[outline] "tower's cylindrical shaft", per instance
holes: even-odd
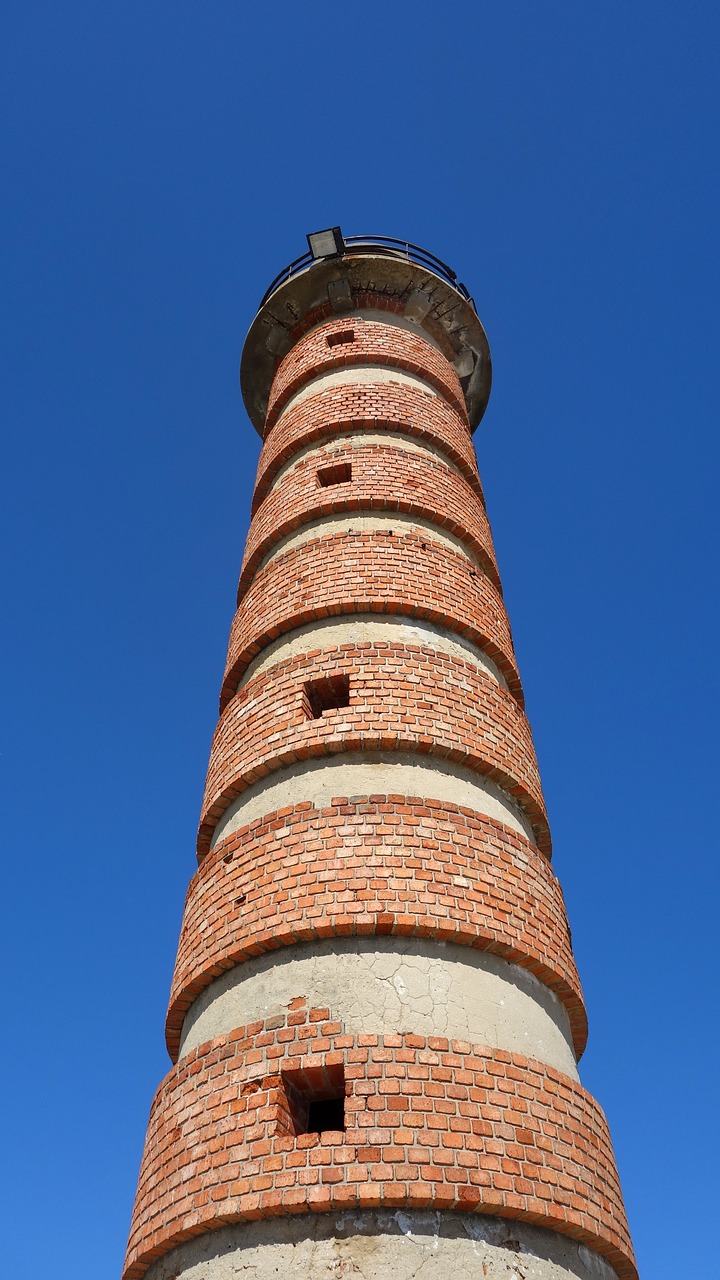
[[[586,1040],[586,1018],[559,885],[551,869],[548,822],[471,437],[489,390],[489,360],[482,328],[460,286],[407,257],[382,256],[368,244],[360,251],[316,263],[282,285],[261,308],[246,345],[242,381],[248,408],[264,438],[199,828],[199,867],[188,892],[166,1027],[173,1065],[153,1104],[126,1261],[125,1280],[265,1280],[292,1270],[297,1277],[463,1277],[531,1275],[536,1280],[633,1280],[636,1274],[609,1136],[601,1109],[580,1085],[576,1065]]]

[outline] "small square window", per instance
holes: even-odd
[[[346,1125],[345,1116],[345,1086],[344,1069],[342,1065],[334,1065],[329,1067],[285,1072],[281,1073],[283,1091],[281,1106],[280,1128],[295,1136],[312,1133],[321,1134],[327,1132],[344,1133]]]
[[[336,464],[318,469],[317,474],[318,483],[322,488],[349,482],[352,478],[352,464],[348,462]]]
[[[340,345],[353,343],[355,339],[354,329],[345,329],[329,335],[326,340],[329,347],[334,347]]]
[[[310,719],[318,719],[327,711],[348,706],[350,699],[349,677],[344,675],[333,675],[304,683],[303,698],[306,716]]]

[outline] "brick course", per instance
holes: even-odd
[[[525,967],[556,993],[567,1009],[578,1058],[587,1040],[587,1021],[572,951],[562,892],[546,858],[531,843],[502,824],[469,809],[428,798],[389,795],[337,800],[319,811],[306,801],[268,814],[219,841],[203,861],[188,889],[166,1027],[168,1048],[174,1061],[177,1057],[183,1020],[192,1002],[222,972],[247,959],[284,946],[336,936],[387,935],[436,939],[486,950]]]
[[[423,456],[387,445],[366,444],[359,448],[347,443],[327,446],[310,457],[301,459],[282,476],[281,482],[269,492],[251,521],[240,578],[239,595],[247,588],[262,559],[290,532],[323,516],[343,512],[404,514],[430,521],[434,526],[456,536],[496,585],[500,585],[487,515],[482,501],[460,474],[430,454]],[[352,469],[352,479],[323,488],[318,482],[317,470],[330,463],[348,462]]]
[[[416,646],[375,642],[317,650],[293,657],[250,679],[223,711],[212,744],[198,839],[198,853],[208,851],[214,827],[231,800],[262,776],[300,760],[346,752],[409,750],[473,768],[506,791],[523,808],[542,851],[550,851],[550,838],[529,724],[512,696],[469,661]],[[326,712],[318,719],[308,719],[303,700],[305,682],[334,674],[350,677],[350,705]]]
[[[221,710],[234,694],[245,667],[264,646],[284,633],[313,621],[353,613],[396,614],[437,624],[476,643],[498,666],[521,707],[523,700],[508,618],[501,596],[485,574],[462,554],[427,537],[422,533],[398,531],[357,531],[328,534],[280,553],[258,572],[244,594],[232,624],[226,669],[221,692]]]
[[[314,441],[350,431],[361,436],[366,432],[391,431],[432,444],[444,453],[482,497],[474,449],[467,424],[442,398],[413,391],[400,383],[356,384],[350,383],[320,391],[287,408],[263,444],[259,458],[253,505],[253,512],[260,505],[279,468],[302,448]]]
[[[404,317],[406,309],[403,300],[374,289],[351,287],[352,299],[352,307],[357,311],[373,310],[387,312],[389,316]],[[318,306],[307,313],[291,330],[290,337],[293,343],[326,321],[337,321],[337,317],[330,302]],[[433,340],[448,361],[452,363],[455,354],[443,327],[428,314],[422,325],[423,333]],[[352,320],[349,312],[342,321],[338,322],[342,330],[352,326]]]
[[[525,1057],[464,1042],[412,1035],[349,1035],[321,1009],[305,1009],[300,998],[286,1016],[250,1024],[191,1053],[167,1075],[152,1107],[123,1280],[140,1280],[151,1261],[198,1232],[240,1221],[324,1210],[391,1208],[473,1211],[524,1221],[563,1233],[604,1255],[622,1280],[636,1280],[637,1275],[606,1122],[600,1107],[583,1088],[560,1072]],[[305,1073],[310,1084],[342,1066],[346,1083],[346,1132],[287,1136],[287,1107],[282,1072]]]
[[[421,377],[439,391],[466,423],[467,415],[463,393],[458,377],[448,360],[424,336],[353,314],[352,319],[334,320],[323,323],[298,341],[281,362],[275,374],[268,404],[265,435],[271,431],[288,400],[310,380],[334,369],[372,364],[382,367],[397,368]],[[335,333],[352,327],[355,334],[354,343],[330,346],[327,339]]]

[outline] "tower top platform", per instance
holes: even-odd
[[[271,382],[279,362],[302,334],[320,320],[364,309],[387,309],[426,332],[443,350],[458,374],[464,393],[471,428],[475,430],[485,411],[491,387],[491,362],[488,341],[469,292],[445,263],[426,251],[405,241],[379,236],[342,237],[339,227],[308,235],[309,251],[287,266],[269,286],[249,331],[242,352],[240,379],[245,406],[255,428],[262,434]]]

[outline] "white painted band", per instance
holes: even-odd
[[[293,999],[304,998],[308,1008],[328,1008],[330,1020],[340,1022],[343,1034],[412,1034],[466,1041],[533,1058],[577,1079],[578,1075],[567,1012],[555,994],[526,969],[483,951],[437,941],[411,938],[377,937],[369,938],[336,938],[282,948],[238,965],[212,982],[191,1005],[184,1022],[180,1050],[181,1058],[200,1045],[250,1023],[287,1013]]]
[[[336,618],[322,619],[296,629],[266,646],[247,668],[237,688],[243,687],[249,680],[286,660],[315,649],[355,644],[380,643],[392,645],[417,646],[450,655],[472,663],[486,673],[503,688],[507,688],[506,681],[493,661],[473,642],[435,624],[394,615],[350,614]]]
[[[252,785],[231,803],[220,818],[213,833],[211,846],[251,822],[282,807],[308,801],[318,809],[327,808],[335,797],[367,797],[371,794],[396,794],[432,799],[467,808],[503,823],[535,844],[533,831],[526,817],[505,792],[473,771],[440,759],[403,752],[367,752],[306,761],[276,771]]]

